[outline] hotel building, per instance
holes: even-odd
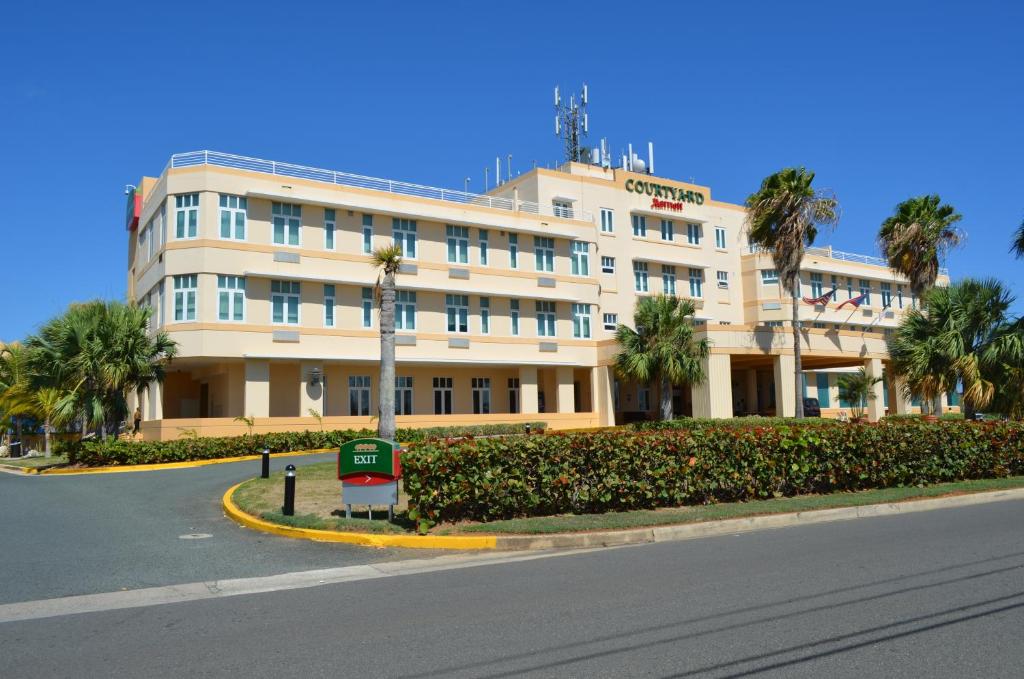
[[[128,298],[153,307],[152,328],[166,331],[180,346],[164,384],[152,384],[141,405],[146,439],[172,439],[187,429],[210,435],[245,433],[240,416],[254,416],[257,431],[316,428],[315,410],[328,428],[375,426],[380,388],[395,388],[398,426],[543,421],[553,428],[593,427],[656,416],[658,385],[636,384],[614,376],[616,324],[631,324],[636,299],[663,292],[694,300],[697,326],[712,344],[704,384],[673,389],[676,414],[721,418],[747,414],[793,414],[794,370],[790,299],[782,290],[770,256],[747,246],[744,207],[712,199],[711,188],[616,168],[570,162],[555,170],[535,168],[482,195],[207,151],[175,154],[158,178],[143,177],[128,203]],[[803,297],[818,298],[835,289],[827,304],[800,303],[805,396],[818,398],[825,417],[850,408],[839,399],[837,376],[858,366],[885,378],[866,407],[871,417],[912,411],[887,372],[886,336],[916,302],[906,282],[879,259],[822,248],[808,249],[801,279]],[[378,384],[379,340],[371,251],[392,241],[402,246],[405,261],[398,276],[396,385]]]

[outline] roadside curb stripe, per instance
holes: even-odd
[[[119,465],[100,467],[73,469],[52,469],[40,471],[26,472],[41,475],[70,475],[116,473],[154,471],[197,467],[236,462],[259,460],[262,455],[256,454],[252,455],[178,462],[134,465]],[[301,451],[291,451],[271,454],[271,458],[289,457],[319,454],[334,452],[335,448]]]
[[[494,535],[468,536],[412,535],[391,535],[298,528],[269,522],[251,515],[241,510],[232,500],[232,495],[244,482],[231,486],[223,495],[222,502],[225,515],[243,526],[264,532],[291,538],[295,538],[326,542],[336,542],[375,547],[398,547],[428,549],[478,550],[495,549],[497,541]]]

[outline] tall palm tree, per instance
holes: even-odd
[[[377,292],[380,305],[380,334],[381,350],[378,437],[385,440],[394,440],[396,432],[395,399],[395,314],[396,276],[402,261],[402,249],[396,244],[380,247],[372,253],[373,264],[378,271]]]
[[[658,381],[660,389],[660,416],[663,421],[673,418],[672,386],[679,384],[701,384],[706,378],[703,364],[709,354],[709,341],[705,338],[696,340],[693,319],[695,307],[692,301],[668,295],[658,295],[639,299],[634,312],[635,330],[623,324],[618,325],[615,337],[621,348],[615,358],[615,369],[622,377],[644,383]]]
[[[799,312],[799,277],[805,247],[812,245],[821,226],[834,226],[839,220],[839,206],[835,196],[812,187],[815,174],[801,167],[784,169],[765,178],[758,191],[750,195],[746,202],[748,211],[746,221],[749,242],[770,252],[777,272],[784,289],[791,297],[795,371],[794,375],[795,415],[799,418],[803,417],[801,344]]]
[[[51,438],[53,430],[70,422],[74,416],[74,393],[65,391],[56,387],[42,387],[33,393],[33,405],[37,416],[43,421],[45,447],[44,445],[45,457],[51,457]]]
[[[1015,233],[1011,248],[1011,252],[1018,258],[1024,258],[1024,221]]]
[[[31,349],[20,343],[13,343],[3,347],[0,351],[0,410],[6,420],[2,431],[7,432],[7,424],[13,417],[17,441],[21,441],[22,435],[23,419],[34,414],[32,395],[30,363],[32,359]]]
[[[941,261],[950,250],[962,242],[964,235],[953,226],[963,218],[951,205],[941,203],[939,195],[922,195],[905,200],[896,206],[894,213],[883,221],[878,234],[880,246],[891,268],[908,279],[911,290],[919,298],[936,283]]]

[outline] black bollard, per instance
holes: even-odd
[[[282,509],[282,514],[286,516],[294,516],[295,486],[295,467],[292,463],[286,466],[284,494],[284,505]]]
[[[530,424],[526,424],[525,427],[525,433],[528,435],[532,434],[531,433],[531,426]]]
[[[265,449],[262,451],[261,472],[261,478],[269,478],[270,470],[270,453],[269,449]]]

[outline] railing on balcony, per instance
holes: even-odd
[[[889,264],[884,258],[873,256],[847,252],[838,250],[834,250],[830,245],[825,247],[810,247],[805,250],[806,254],[824,257],[836,260],[878,266],[888,268]],[[755,245],[748,245],[748,253],[755,254],[766,251]],[[942,275],[948,276],[948,268],[942,267],[939,272]]]
[[[593,223],[593,214],[588,211],[569,209],[506,197],[479,194],[341,172],[205,150],[172,155],[168,165],[169,169],[204,165],[212,165],[263,173],[368,189],[403,195],[414,196],[448,202],[544,216],[551,216]]]

